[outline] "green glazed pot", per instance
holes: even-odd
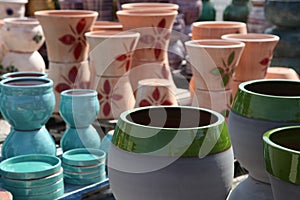
[[[186,157],[197,157],[200,153],[213,154],[221,152],[231,147],[231,144],[228,131],[224,119],[219,113],[209,110],[191,107],[168,107],[152,106],[154,107],[139,108],[126,111],[121,114],[116,126],[112,141],[113,144],[123,150],[131,152],[161,156]],[[210,147],[209,147],[203,151],[202,145],[205,140],[209,140],[212,142]]]
[[[291,199],[295,199],[299,198],[300,192],[300,165],[299,161],[300,153],[300,126],[286,126],[267,131],[263,136],[264,148],[264,157],[265,161],[266,169],[270,176],[270,180],[272,187],[273,194],[275,199],[283,199],[287,197],[287,196]]]

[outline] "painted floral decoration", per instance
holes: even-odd
[[[114,101],[118,101],[122,99],[123,97],[122,95],[114,93],[110,83],[108,80],[105,80],[103,85],[101,89],[98,92],[98,99],[101,106],[102,111],[104,115],[104,116],[108,116],[111,112],[111,108],[112,104],[115,104],[117,107],[117,103]]]
[[[71,46],[71,49],[70,47],[69,52],[73,52],[74,57],[77,61],[81,55],[83,48],[87,45],[84,34],[87,30],[86,29],[86,19],[84,18],[82,18],[77,24],[75,28],[69,25],[70,29],[73,34],[66,34],[59,38],[60,41],[65,45]]]
[[[76,66],[74,66],[69,70],[68,75],[67,77],[63,75],[60,76],[66,81],[64,82],[58,83],[55,87],[55,91],[57,91],[59,93],[65,90],[71,89],[75,87],[74,86],[77,76],[78,72],[78,70]]]
[[[161,96],[159,89],[156,87],[150,96],[149,95],[147,99],[142,99],[139,103],[139,107],[142,107],[154,105],[172,105],[173,103],[169,100],[167,99],[166,95]]]
[[[164,18],[160,20],[160,21],[157,25],[152,27],[153,33],[154,34],[146,34],[141,36],[140,41],[141,42],[146,44],[153,45],[154,53],[155,58],[158,59],[160,56],[162,52],[162,50],[166,44],[166,42],[170,37],[170,31],[164,27],[166,27],[166,19]]]
[[[269,53],[269,56],[262,59],[259,63],[261,65],[263,65],[262,71],[264,74],[265,76],[267,72],[267,69],[271,61],[272,57],[272,53],[274,50],[275,49],[271,50]]]
[[[123,45],[125,49],[126,53],[120,55],[116,58],[116,62],[117,61],[121,62],[120,66],[118,67],[121,68],[125,67],[125,71],[128,72],[131,66],[132,57],[134,45],[135,44],[135,40],[133,40],[130,45],[129,48],[123,43]]]
[[[37,44],[43,39],[43,35],[39,32],[37,32],[35,36],[32,38]]]

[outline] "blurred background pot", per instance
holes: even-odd
[[[152,106],[148,107],[138,108],[123,112],[120,117],[116,126],[108,155],[108,171],[111,187],[116,198],[127,200],[132,200],[145,199],[143,200],[164,199],[192,199],[196,196],[200,196],[204,199],[225,199],[231,187],[233,176],[233,155],[229,136],[224,117],[218,113],[213,111],[194,107],[174,106]]]
[[[25,4],[28,3],[28,0],[0,0],[0,19],[15,17],[24,17],[25,15]]]

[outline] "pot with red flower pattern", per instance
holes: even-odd
[[[266,72],[267,74],[267,69],[270,65],[273,55],[274,50],[276,46],[279,41],[279,37],[275,35],[269,34],[251,33],[246,34],[227,34],[220,37],[223,39],[245,42],[245,47],[235,71],[233,78],[236,82],[242,81],[246,81],[265,78]],[[238,88],[233,88],[233,93],[235,94]]]
[[[63,151],[63,152],[67,151],[71,149],[80,148],[88,148],[99,149],[100,147],[101,140],[99,135],[95,128],[92,125],[93,122],[98,114],[100,109],[99,104],[97,97],[97,93],[95,90],[85,89],[72,89],[61,92],[61,99],[59,109],[60,114],[67,125],[67,128],[64,133],[62,139],[61,137],[60,145]]]
[[[60,96],[60,92],[67,89],[71,89],[78,85],[81,88],[87,88],[87,83],[89,86],[90,75],[88,63],[88,47],[84,33],[91,31],[93,25],[98,15],[97,11],[83,10],[42,10],[34,12],[35,16],[42,26],[45,36],[47,52],[49,63],[49,78],[53,79],[55,96],[59,105]],[[55,112],[58,112],[58,106],[56,106]],[[82,71],[81,75],[80,77],[78,71]],[[65,74],[67,70],[67,77]],[[67,69],[64,69],[64,65]]]
[[[136,100],[135,107],[153,106],[157,106],[161,105],[165,106],[178,105],[176,94],[172,91],[171,84],[168,80],[162,79],[143,79],[145,80],[140,80],[136,94]]]
[[[131,10],[120,10],[116,12],[116,14],[123,27],[123,30],[129,30],[138,32],[141,34],[135,51],[134,52],[132,62],[132,68],[130,71],[129,76],[133,91],[136,92],[138,85],[138,81],[143,79],[152,78],[159,78],[168,79],[172,84],[174,88],[175,86],[171,73],[168,58],[168,47],[173,24],[177,15],[177,10],[159,9],[152,9],[154,10],[146,9],[133,9]]]
[[[111,188],[116,199],[129,200],[163,200],[170,199],[174,200],[193,199],[199,198],[203,199],[216,200],[225,199],[229,192],[232,186],[234,166],[233,155],[231,144],[224,117],[220,114],[214,111],[206,109],[188,106],[148,106],[133,109],[123,112],[118,120],[109,150],[108,155],[108,174]]]
[[[300,80],[276,79],[259,79],[241,83],[234,99],[228,120],[228,127],[234,151],[234,155],[241,166],[249,172],[248,178],[240,183],[232,191],[229,198],[231,200],[251,200],[255,199],[268,200],[273,200],[272,191],[268,175],[265,167],[265,163],[263,153],[263,135],[266,131],[283,126],[300,125],[300,119],[299,115],[300,105]]]

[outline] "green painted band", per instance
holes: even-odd
[[[169,106],[169,109],[177,108],[182,109],[194,109],[201,110],[201,112],[207,112],[219,119],[215,122],[206,126],[201,127],[183,128],[165,128],[141,125],[128,120],[128,116],[133,112],[137,112],[143,109],[156,109],[160,107],[139,108],[127,111],[121,114],[116,126],[113,137],[112,142],[114,145],[126,151],[130,152],[157,156],[180,157],[202,157],[206,155],[213,154],[225,151],[231,147],[231,143],[226,123],[224,117],[220,114],[213,111],[198,108],[181,106],[177,107]]]
[[[247,81],[240,84],[232,105],[232,110],[239,115],[255,119],[264,120],[287,122],[300,122],[300,81],[292,80],[266,79],[258,79],[260,80]]]
[[[266,132],[263,136],[264,156],[265,164],[267,172],[276,177],[282,180],[293,184],[300,185],[300,140],[300,126],[285,126],[287,127],[282,127],[270,130]],[[298,150],[292,148],[298,146]]]

